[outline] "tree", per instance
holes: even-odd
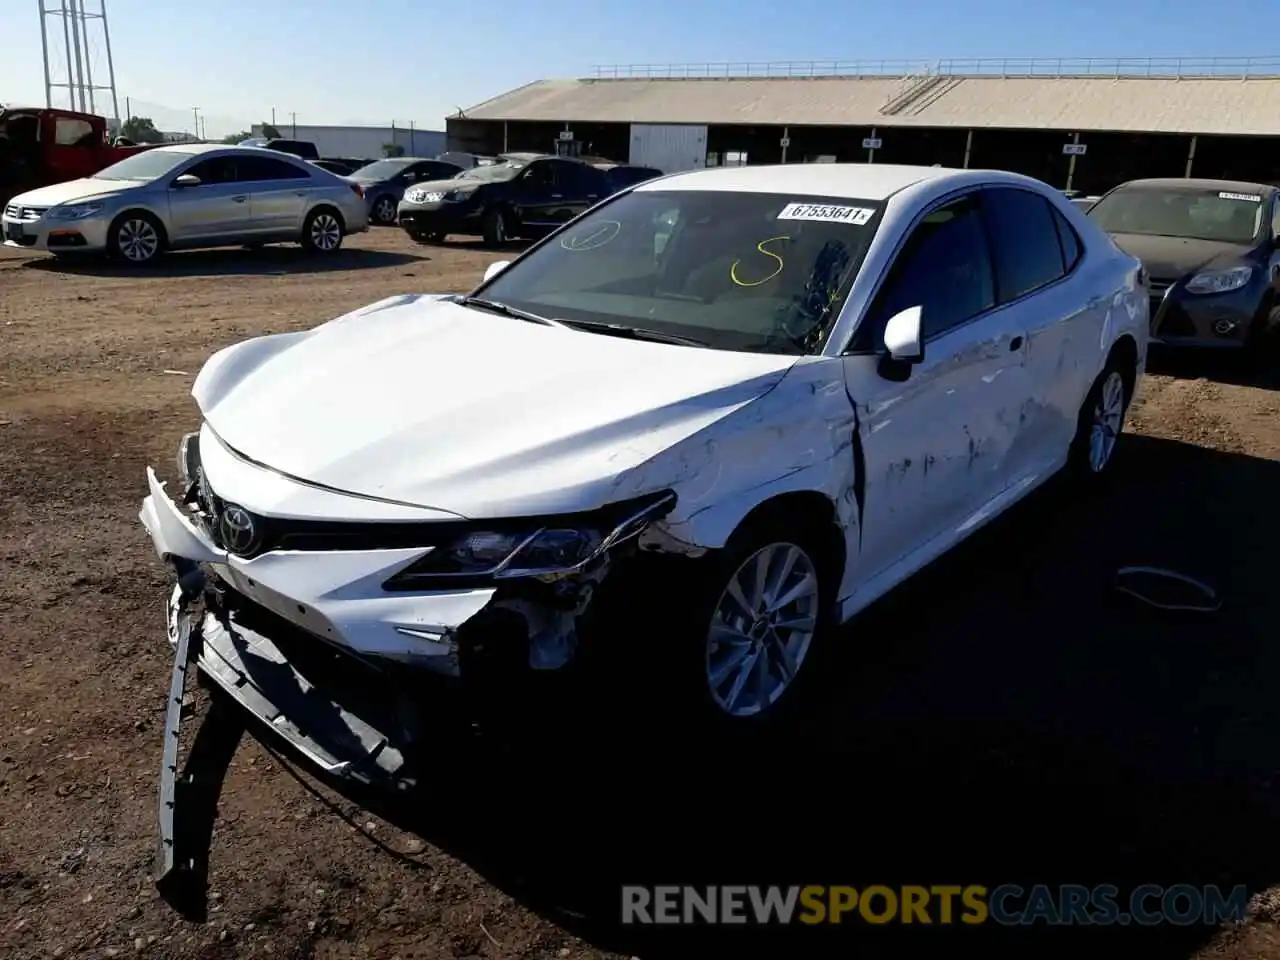
[[[403,157],[405,153],[405,149],[402,145],[394,143],[386,143],[382,145],[384,156],[388,158]]]
[[[163,141],[163,135],[155,126],[151,118],[139,117],[131,117],[121,125],[120,135],[137,143],[154,143]]]
[[[283,139],[277,128],[272,124],[262,123],[262,137],[269,139]]]
[[[233,134],[229,135],[223,138],[221,142],[225,144],[234,145],[246,140],[254,137],[252,130],[246,130]]]

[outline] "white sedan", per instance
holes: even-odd
[[[141,518],[157,550],[183,577],[170,602],[171,636],[189,621],[202,632],[201,667],[219,684],[330,768],[341,763],[269,689],[281,663],[303,677],[302,650],[335,650],[349,662],[464,675],[487,649],[517,650],[523,668],[560,669],[586,644],[617,642],[604,606],[630,594],[663,616],[666,679],[733,727],[775,716],[838,626],[1066,467],[1089,479],[1107,471],[1148,351],[1148,295],[1139,261],[1123,253],[1056,189],[1016,174],[874,164],[759,167],[688,172],[649,181],[601,203],[509,263],[494,264],[470,296],[395,296],[305,331],[258,337],[224,349],[209,359],[192,388],[204,424],[184,441],[176,499],[151,469]]]

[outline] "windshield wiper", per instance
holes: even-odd
[[[499,302],[471,296],[454,297],[452,302],[466,306],[529,322],[556,327],[565,327],[566,325],[559,321],[515,308]]]
[[[681,345],[704,347],[710,346],[706,341],[620,324],[603,322],[574,320],[564,322],[564,325],[590,332],[632,339]]]

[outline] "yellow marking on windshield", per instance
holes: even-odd
[[[743,287],[754,287],[762,285],[777,277],[784,269],[785,263],[782,257],[776,252],[766,249],[766,244],[778,241],[788,241],[792,238],[788,235],[767,238],[757,244],[756,249],[762,254],[776,261],[777,265],[773,272],[764,277],[756,280],[744,281],[738,275],[738,270],[741,260],[735,260],[730,266],[730,279],[735,285]]]

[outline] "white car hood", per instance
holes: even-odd
[[[89,178],[83,178],[36,189],[20,195],[8,202],[15,205],[49,207],[116,193],[122,189],[138,185],[132,182],[112,181]]]
[[[211,358],[192,389],[211,429],[235,452],[289,476],[336,490],[479,517],[523,516],[593,509],[612,501],[624,480],[631,493],[644,487],[643,479],[629,474],[657,454],[771,390],[798,358],[714,350],[629,340],[533,324],[429,298],[403,297],[384,302],[304,333],[259,338],[230,347]]]

